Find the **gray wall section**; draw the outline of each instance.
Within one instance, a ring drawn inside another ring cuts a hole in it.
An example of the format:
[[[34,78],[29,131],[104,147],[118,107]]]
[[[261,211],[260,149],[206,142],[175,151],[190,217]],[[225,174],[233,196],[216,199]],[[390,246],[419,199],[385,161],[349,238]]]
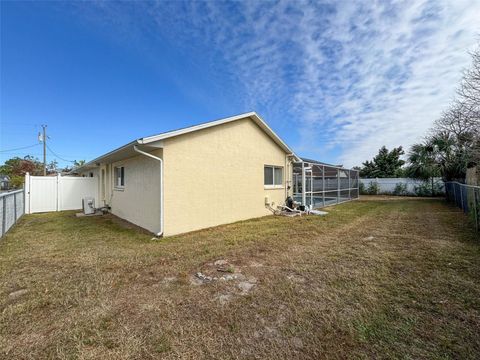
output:
[[[0,194],[0,236],[2,236],[23,216],[24,212],[24,190],[19,190]]]
[[[111,203],[112,213],[154,233],[160,232],[160,165],[159,161],[141,155],[128,159],[113,163],[112,172],[114,167],[124,166],[125,170],[125,185],[123,189],[112,189],[111,198]]]

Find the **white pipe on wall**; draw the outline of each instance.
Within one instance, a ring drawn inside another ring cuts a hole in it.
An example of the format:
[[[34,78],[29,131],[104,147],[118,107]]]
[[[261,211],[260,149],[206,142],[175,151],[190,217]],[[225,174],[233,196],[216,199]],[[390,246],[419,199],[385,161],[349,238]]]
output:
[[[137,148],[137,146],[134,146],[134,151],[151,158],[156,160],[160,162],[160,230],[161,231],[156,234],[158,236],[162,236],[164,231],[164,198],[163,193],[164,195],[163,182],[163,159],[160,158],[149,153],[142,151]]]
[[[289,155],[286,155],[285,158],[285,163],[284,182],[284,189],[285,191],[284,198],[285,200],[288,196],[288,188],[290,181],[290,176],[289,159]]]
[[[305,173],[306,171],[304,162],[302,162],[302,205],[305,206],[306,206],[306,175]]]
[[[293,187],[293,173],[292,158],[295,156],[291,153],[292,154],[287,154],[285,158],[285,199],[288,197],[293,190],[290,193],[290,189],[294,188]]]

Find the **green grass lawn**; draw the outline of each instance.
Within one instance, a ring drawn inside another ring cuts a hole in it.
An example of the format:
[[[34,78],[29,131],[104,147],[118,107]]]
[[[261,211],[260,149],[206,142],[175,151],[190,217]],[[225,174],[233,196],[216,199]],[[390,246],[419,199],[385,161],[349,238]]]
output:
[[[370,201],[357,201],[330,208],[327,217],[308,216],[300,218],[266,217],[158,240],[110,216],[78,218],[71,212],[27,215],[0,242],[0,358],[165,359],[344,358],[408,358],[475,359],[480,353],[480,243],[463,213],[439,200],[383,200]],[[203,283],[194,275],[198,272],[219,280]],[[219,279],[231,275],[230,280]]]

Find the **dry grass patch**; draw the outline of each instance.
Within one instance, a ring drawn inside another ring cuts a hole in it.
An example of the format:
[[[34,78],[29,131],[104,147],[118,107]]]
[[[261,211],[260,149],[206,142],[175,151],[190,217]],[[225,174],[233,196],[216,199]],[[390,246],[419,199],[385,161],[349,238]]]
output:
[[[357,201],[330,208],[329,216],[296,218],[266,217],[155,241],[150,240],[152,236],[128,227],[110,217],[75,218],[71,212],[25,216],[0,244],[0,281],[1,285],[0,346],[3,358],[117,358],[121,359],[156,358],[219,358],[223,359],[280,358],[476,358],[480,350],[480,245],[463,214],[437,200],[404,199],[397,201]],[[213,279],[208,281],[194,281],[197,271]],[[224,281],[218,278],[228,275],[233,276]]]

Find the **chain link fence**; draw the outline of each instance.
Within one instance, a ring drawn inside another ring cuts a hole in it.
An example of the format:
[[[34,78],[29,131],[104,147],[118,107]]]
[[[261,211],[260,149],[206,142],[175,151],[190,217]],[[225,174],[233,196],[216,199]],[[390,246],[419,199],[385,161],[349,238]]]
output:
[[[447,200],[454,203],[458,207],[471,217],[477,231],[480,231],[480,186],[476,186],[468,185],[457,182],[446,182],[445,184],[446,196]]]
[[[0,193],[0,234],[0,238],[4,236],[9,229],[24,215],[24,199],[25,201],[24,192],[23,188],[22,190]]]

